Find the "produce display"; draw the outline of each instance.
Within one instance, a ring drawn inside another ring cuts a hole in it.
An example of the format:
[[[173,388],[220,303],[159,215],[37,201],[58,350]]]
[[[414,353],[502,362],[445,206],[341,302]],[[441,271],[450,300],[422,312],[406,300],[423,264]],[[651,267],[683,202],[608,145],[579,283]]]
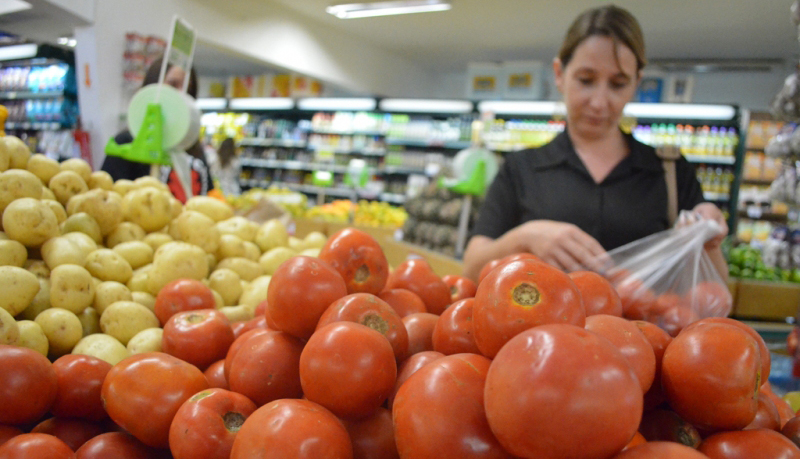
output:
[[[462,211],[462,197],[449,190],[437,188],[434,183],[423,190],[420,195],[408,200],[405,205],[409,218],[405,222],[403,239],[431,250],[451,256],[455,256],[456,249],[459,219]],[[476,220],[481,203],[481,199],[473,199],[470,214],[469,225],[470,229]]]
[[[0,457],[97,458],[121,457],[228,458],[420,458],[424,457],[629,458],[643,457],[800,458],[800,417],[768,384],[771,356],[763,339],[751,327],[730,318],[710,317],[664,330],[649,321],[624,319],[620,295],[606,278],[590,273],[565,273],[525,253],[488,263],[478,283],[455,275],[440,277],[423,258],[413,258],[391,267],[375,238],[355,228],[294,239],[277,219],[258,224],[236,215],[232,206],[214,198],[196,196],[181,206],[158,180],[112,181],[80,161],[52,163],[28,152],[7,137],[0,140],[0,206],[3,228],[0,240]]]

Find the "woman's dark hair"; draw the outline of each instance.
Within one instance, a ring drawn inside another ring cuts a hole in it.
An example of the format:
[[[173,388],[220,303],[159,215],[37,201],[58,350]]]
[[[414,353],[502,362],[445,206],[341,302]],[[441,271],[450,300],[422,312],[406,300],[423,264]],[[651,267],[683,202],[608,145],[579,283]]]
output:
[[[236,149],[234,140],[229,137],[222,141],[219,147],[218,151],[218,155],[220,162],[221,167],[227,167],[236,154]]]
[[[143,81],[142,86],[157,83],[159,79],[161,67],[163,62],[163,58],[155,59],[148,68]],[[189,95],[196,99],[197,97],[197,77],[194,68],[191,68],[187,92]],[[171,69],[172,65],[173,64],[167,63],[167,72]]]
[[[592,36],[604,36],[609,37],[615,42],[614,51],[618,66],[617,49],[617,44],[623,44],[633,52],[637,61],[637,70],[641,70],[646,65],[644,37],[639,24],[635,17],[628,11],[613,5],[608,5],[585,11],[577,17],[568,30],[558,55],[564,67],[569,63],[575,50],[583,41]]]

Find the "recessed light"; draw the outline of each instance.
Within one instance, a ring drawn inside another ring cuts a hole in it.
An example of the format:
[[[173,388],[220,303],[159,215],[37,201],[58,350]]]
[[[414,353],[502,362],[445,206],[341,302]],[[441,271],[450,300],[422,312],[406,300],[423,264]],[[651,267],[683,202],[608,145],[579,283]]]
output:
[[[342,19],[360,18],[393,15],[417,13],[443,11],[449,10],[452,6],[448,0],[404,0],[402,1],[387,1],[363,3],[355,3],[334,5],[326,8],[326,12]]]

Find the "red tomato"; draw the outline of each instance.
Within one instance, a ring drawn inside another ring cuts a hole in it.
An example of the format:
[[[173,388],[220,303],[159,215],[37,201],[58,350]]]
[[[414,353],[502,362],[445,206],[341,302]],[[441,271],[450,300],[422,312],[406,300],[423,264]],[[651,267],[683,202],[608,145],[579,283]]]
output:
[[[472,354],[457,354],[438,359],[421,368],[408,379],[400,388],[395,399],[392,411],[395,429],[395,440],[401,457],[510,458],[500,445],[489,426],[483,404],[484,388],[491,361],[483,356]]]
[[[585,328],[607,339],[618,348],[636,374],[642,388],[643,393],[648,391],[653,382],[656,369],[656,360],[653,347],[637,326],[632,322],[620,317],[603,314],[597,314],[586,318]]]
[[[451,303],[468,298],[473,298],[477,290],[477,285],[471,280],[463,276],[451,275],[446,275],[442,277],[442,281],[447,285],[450,290],[451,296]]]
[[[444,354],[433,351],[422,351],[411,356],[399,365],[398,372],[394,389],[388,400],[388,406],[391,410],[397,392],[404,382],[413,374],[418,370],[429,363],[440,358],[444,357]]]
[[[675,307],[690,308],[690,304],[686,302],[684,297],[673,293],[664,293],[657,296],[655,303],[651,307],[649,312],[651,316],[660,316],[664,314],[669,310]]]
[[[561,457],[606,458],[625,447],[637,430],[642,413],[643,395],[639,381],[620,351],[607,340],[580,327],[562,324],[548,324],[529,329],[512,338],[495,357],[488,372],[484,394],[487,418],[494,434],[507,451],[516,456],[529,457]]]
[[[332,235],[320,251],[319,258],[339,272],[345,282],[348,294],[359,293],[368,293],[376,295],[384,288],[389,274],[389,265],[381,247],[369,234],[354,228],[345,228]]]
[[[622,451],[624,451],[632,448],[641,444],[643,444],[647,442],[647,440],[638,432],[636,432],[633,437],[625,447]]]
[[[782,434],[793,442],[796,446],[800,447],[800,416],[791,418],[789,421],[787,421],[781,430]],[[0,444],[2,444],[2,440],[0,440]]]
[[[691,327],[698,326],[709,323],[720,323],[732,325],[748,333],[756,342],[759,348],[759,354],[761,358],[761,382],[768,382],[771,365],[771,354],[762,336],[754,329],[748,325],[740,321],[731,318],[723,317],[710,317],[698,321],[692,324]]]
[[[347,431],[340,420],[330,412],[318,404],[306,400],[285,399],[274,401],[256,410],[243,424],[236,437],[230,459],[283,459],[287,458],[304,459],[337,458],[347,459],[353,457],[352,445]]]
[[[669,410],[660,410],[660,409],[644,413],[639,427],[639,431],[647,441],[666,441],[679,443],[696,449],[702,440],[700,434],[694,426],[687,422],[674,412]]]
[[[551,323],[564,323],[583,327],[585,323],[585,314],[579,291],[568,275],[550,265],[533,260],[519,260],[505,264],[489,273],[479,287],[475,299],[473,311],[473,321],[475,341],[482,354],[490,358],[494,357],[503,345],[516,335],[530,328]]]
[[[154,312],[163,327],[167,322],[171,316],[179,312],[203,309],[214,309],[216,305],[212,290],[202,282],[194,279],[177,279],[165,285],[157,294],[154,308]]]
[[[368,327],[378,332],[387,338],[393,349],[397,361],[402,361],[408,353],[408,334],[401,318],[392,307],[376,296],[368,293],[354,293],[341,298],[330,305],[320,318],[317,329],[338,321],[346,321],[358,323]]]
[[[107,411],[112,420],[147,445],[159,448],[167,447],[169,427],[175,414],[182,403],[196,393],[208,388],[208,383],[202,372],[194,366],[167,354],[158,352],[149,352],[133,355],[123,360],[113,367],[106,377],[102,389],[102,397]]]
[[[409,340],[408,355],[410,356],[420,352],[433,350],[433,344],[432,339],[434,330],[440,316],[429,313],[415,313],[407,315],[403,318],[403,322],[406,328]]]
[[[781,419],[777,407],[765,393],[759,391],[758,398],[758,407],[754,420],[743,430],[750,430],[763,428],[777,431],[781,431]]]
[[[419,296],[423,301],[428,312],[435,314],[441,314],[451,302],[450,289],[434,272],[425,259],[409,259],[400,264],[389,276],[386,285],[386,289],[395,289],[400,288],[409,290]]]
[[[225,362],[223,366],[223,370],[226,381],[230,381],[230,373],[231,363],[236,354],[243,345],[250,337],[266,333],[269,329],[255,329],[244,333],[240,337],[236,338],[229,348],[225,358]]]
[[[87,441],[107,431],[100,424],[80,419],[62,418],[53,417],[43,421],[35,426],[31,432],[52,435],[58,438],[70,447],[71,450],[75,451]]]
[[[634,322],[650,343],[653,349],[656,360],[656,370],[654,376],[654,381],[649,390],[645,393],[644,400],[644,407],[645,411],[651,410],[662,404],[665,400],[661,382],[661,370],[664,351],[672,340],[672,337],[659,327],[649,322],[643,321],[634,321]]]
[[[435,351],[440,352],[445,355],[449,355],[461,353],[468,353],[481,354],[475,342],[472,319],[472,314],[474,302],[474,298],[466,298],[455,302],[446,310],[442,314],[437,321],[432,336],[432,344]]]
[[[263,311],[260,315],[258,314],[252,319],[233,323],[231,326],[233,333],[234,338],[237,338],[246,332],[258,328],[269,328],[267,325],[267,319]]]
[[[219,388],[228,390],[229,388],[225,375],[224,370],[225,359],[221,359],[209,366],[204,372],[207,379],[211,388]]]
[[[75,454],[69,446],[59,439],[51,435],[40,433],[29,433],[16,436],[0,446],[0,458],[7,459],[72,459],[76,458]]]
[[[228,382],[231,390],[246,396],[259,406],[281,398],[299,398],[302,394],[299,369],[300,358],[303,347],[303,343],[298,339],[286,333],[267,329],[266,333],[255,334],[245,341],[230,361],[225,362],[230,364],[230,369]]]
[[[637,320],[648,319],[656,303],[656,295],[645,284],[635,277],[629,276],[623,276],[612,281],[619,295],[622,304],[623,312],[623,317],[632,320]]]
[[[708,457],[694,449],[677,443],[669,442],[649,442],[629,449],[613,457],[613,459],[708,459]]]
[[[227,317],[220,310],[210,309],[179,312],[171,316],[164,327],[162,339],[162,352],[169,354],[194,365],[202,370],[218,360],[223,359],[234,340],[234,335]]]
[[[8,345],[0,345],[0,406],[0,423],[14,425],[28,424],[39,420],[50,408],[57,394],[58,386],[58,378],[49,360],[37,352],[27,348]]]
[[[660,315],[651,317],[655,323],[665,330],[671,336],[675,337],[685,328],[700,319],[700,318],[692,309],[681,306],[673,306],[666,310]]]
[[[734,326],[718,323],[711,323],[687,329],[676,337],[666,349],[662,362],[662,384],[670,405],[676,413],[700,429],[707,430],[732,430],[744,428],[754,419],[758,405],[758,388],[760,384],[760,358],[757,344],[747,333]]]
[[[792,329],[787,337],[786,348],[787,354],[791,356],[795,356],[797,352],[798,348],[800,344],[800,326],[795,325]]]
[[[762,386],[761,392],[763,392],[773,403],[777,409],[780,417],[781,427],[782,427],[791,419],[795,416],[795,412],[789,404],[789,403],[784,400],[776,395],[770,390],[768,391],[764,390],[764,386]]]
[[[159,450],[145,445],[131,435],[121,432],[109,432],[97,436],[88,441],[76,451],[77,459],[152,459],[162,457],[171,457],[167,451]]]
[[[57,359],[52,366],[58,378],[58,391],[50,411],[56,417],[72,417],[95,421],[99,421],[108,418],[101,399],[101,390],[104,379],[112,367],[109,363],[98,358],[87,355],[67,354]]]
[[[256,405],[244,395],[218,388],[201,391],[190,398],[178,410],[169,428],[169,442],[170,450],[175,459],[228,459],[236,436],[243,423],[256,409]]]
[[[712,459],[744,459],[765,458],[800,459],[800,449],[789,439],[777,432],[767,429],[722,432],[706,438],[698,449]]]
[[[597,314],[605,314],[622,317],[622,304],[619,295],[610,282],[602,276],[596,273],[588,271],[576,271],[568,274],[575,284],[580,293],[584,305],[586,317]]]
[[[490,261],[484,265],[479,274],[478,285],[482,282],[485,277],[495,268],[510,262],[523,259],[529,259],[539,261],[543,261],[539,258],[532,254],[524,252],[520,252]]]
[[[268,301],[265,299],[258,304],[255,310],[255,316],[259,316],[264,315],[268,308]]]
[[[300,379],[305,397],[309,400],[324,406],[339,417],[346,419],[360,419],[372,415],[391,393],[396,380],[397,370],[393,351],[388,341],[379,333],[360,324],[349,322],[335,322],[317,330],[307,343],[300,357]]]
[[[1,445],[10,439],[14,437],[23,433],[23,431],[17,427],[5,425],[0,425],[0,445]]]
[[[425,304],[419,296],[409,290],[403,289],[391,289],[380,292],[378,296],[393,308],[398,314],[402,318],[410,314],[417,313],[423,313],[427,312]]]
[[[701,318],[712,317],[724,317],[728,315],[732,308],[732,297],[730,292],[726,286],[719,282],[705,281],[697,284],[686,294],[686,302]]]
[[[394,436],[392,413],[384,408],[380,408],[371,416],[359,421],[343,421],[349,434],[352,443],[354,459],[388,459],[399,458]]]
[[[268,313],[277,330],[283,331],[302,339],[308,339],[313,333],[320,318],[329,305],[347,294],[346,284],[341,275],[328,264],[316,258],[301,256],[296,256],[280,265],[272,277],[268,290]]]

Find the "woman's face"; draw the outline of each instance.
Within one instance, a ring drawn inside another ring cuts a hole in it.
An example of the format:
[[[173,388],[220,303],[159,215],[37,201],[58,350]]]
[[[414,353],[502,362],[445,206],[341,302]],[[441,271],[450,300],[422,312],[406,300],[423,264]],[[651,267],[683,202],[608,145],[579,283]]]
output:
[[[169,85],[182,92],[183,88],[184,80],[186,75],[185,71],[181,68],[177,66],[172,66],[167,72],[164,79],[164,82]]]
[[[554,68],[556,84],[564,98],[567,110],[567,120],[570,131],[582,137],[594,139],[603,137],[617,128],[625,104],[633,98],[638,84],[639,76],[636,57],[630,49],[622,44],[617,44],[616,59],[614,51],[614,42],[610,37],[600,36],[591,36],[577,46],[565,68],[558,58],[554,61]]]

